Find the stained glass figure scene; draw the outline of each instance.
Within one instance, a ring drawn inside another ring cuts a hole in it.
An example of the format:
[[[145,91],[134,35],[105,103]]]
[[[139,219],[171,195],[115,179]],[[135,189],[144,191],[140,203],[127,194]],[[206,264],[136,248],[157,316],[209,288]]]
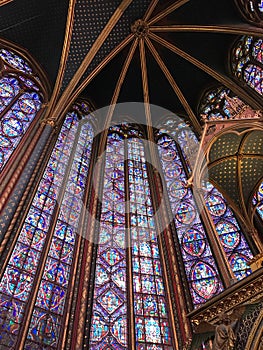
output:
[[[162,269],[151,198],[143,140],[139,138],[140,134],[138,130],[130,128],[131,132],[125,131],[127,124],[117,128],[113,126],[109,132],[106,151],[105,170],[102,206],[100,224],[99,240],[96,263],[95,284],[89,349],[129,349],[129,339],[128,320],[132,316],[128,305],[133,308],[136,343],[136,349],[170,349],[172,344],[171,333],[169,324],[167,302]],[[127,272],[130,268],[132,272],[132,282]],[[129,305],[129,300],[133,300],[133,305]],[[131,215],[128,221],[127,212]],[[131,256],[127,249],[131,249]],[[132,284],[133,288],[128,287]]]
[[[234,74],[237,78],[245,83],[259,94],[263,96],[263,58],[262,54],[263,50],[263,39],[257,39],[251,36],[243,36],[237,43],[233,49],[232,58],[232,70]]]
[[[191,190],[186,186],[187,176],[191,170],[191,164],[186,160],[190,157],[193,157],[191,150],[198,148],[198,141],[195,135],[185,123],[176,121],[172,119],[168,119],[161,127],[157,133],[160,158],[163,167],[167,190],[170,201],[171,208],[179,240],[181,244],[182,255],[187,271],[191,271],[196,264],[200,268],[200,262],[208,262],[206,271],[212,280],[214,277],[216,282],[210,290],[206,287],[203,288],[204,292],[198,289],[197,276],[187,274],[193,299],[193,303],[197,306],[223,289],[220,282],[214,256],[213,257],[205,227],[202,225],[194,199]],[[244,278],[251,273],[248,262],[253,256],[245,237],[233,213],[221,193],[209,182],[205,182],[204,191],[204,197],[207,208],[215,227],[215,231],[219,236],[220,242],[228,260],[230,266],[237,280]],[[227,103],[222,103],[222,98],[225,102],[224,95],[230,91],[221,87],[206,94],[202,104],[203,108],[201,111],[207,115],[212,111],[216,111],[216,116],[220,115],[225,118],[224,104],[227,108]],[[209,100],[215,105],[209,110]],[[203,277],[202,285],[206,286],[204,281],[209,282]],[[216,283],[220,283],[220,288],[216,289]],[[184,217],[179,213],[184,212]],[[164,154],[169,154],[169,158]],[[191,239],[187,237],[191,234]],[[190,147],[190,153],[188,149]]]
[[[80,120],[76,111],[71,111],[66,117],[40,183],[17,240],[3,276],[0,282],[1,323],[2,329],[0,337],[0,344],[11,347],[15,346],[23,324],[23,318],[30,316],[28,308],[29,304],[34,307],[31,311],[32,315],[24,349],[38,349],[44,347],[51,349],[57,349],[59,339],[61,332],[62,319],[66,309],[66,299],[69,291],[68,286],[72,274],[74,249],[78,236],[78,224],[82,209],[82,203],[89,166],[89,161],[93,138],[93,128],[88,116]],[[37,289],[34,281],[39,279],[40,283]],[[39,265],[40,259],[45,255],[45,260]]]
[[[158,137],[158,145],[159,153],[166,183],[167,191],[170,201],[171,209],[180,245],[181,253],[184,263],[187,278],[194,306],[198,306],[223,290],[223,285],[221,280],[219,274],[215,259],[213,256],[209,242],[198,212],[194,198],[190,188],[187,188],[187,171],[184,167],[181,159],[179,149],[175,141],[170,135],[163,134]]]
[[[2,66],[3,72],[0,81],[0,167],[0,171],[2,170],[14,151],[18,146],[20,142],[32,123],[40,109],[43,101],[43,97],[41,93],[41,89],[36,77],[33,73],[32,69],[27,61],[11,51],[3,49],[0,49],[0,66]]]
[[[228,101],[224,98],[227,94],[229,96],[231,91],[225,87],[221,86],[216,88],[215,88],[205,93],[201,100],[199,108],[199,115],[200,115],[202,119],[206,120],[221,119],[227,119],[231,118],[231,110],[229,107]]]
[[[213,221],[221,243],[235,277],[240,280],[252,273],[248,263],[253,256],[248,244],[232,211],[227,204],[221,193],[213,186],[207,181],[204,187],[205,191],[204,197],[206,201],[206,205]]]

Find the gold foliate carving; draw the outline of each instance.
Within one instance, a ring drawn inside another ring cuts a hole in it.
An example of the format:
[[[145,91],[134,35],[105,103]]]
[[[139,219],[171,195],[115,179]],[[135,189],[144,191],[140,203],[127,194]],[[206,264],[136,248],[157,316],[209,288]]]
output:
[[[260,277],[253,281],[248,282],[248,284],[237,290],[230,295],[224,298],[219,301],[217,301],[208,308],[208,307],[196,315],[192,317],[191,322],[196,325],[205,320],[209,321],[217,319],[219,314],[228,312],[235,307],[241,304],[246,303],[251,303],[251,300],[256,301],[261,300],[263,294],[262,292],[263,276]]]

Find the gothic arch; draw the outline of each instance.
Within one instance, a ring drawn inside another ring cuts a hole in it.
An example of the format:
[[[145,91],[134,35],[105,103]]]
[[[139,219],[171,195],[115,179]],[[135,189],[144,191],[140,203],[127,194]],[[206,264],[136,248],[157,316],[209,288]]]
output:
[[[2,210],[16,182],[24,168],[34,147],[42,132],[42,128],[39,124],[50,95],[50,87],[48,79],[39,64],[23,49],[14,44],[0,38],[0,118],[1,122],[0,131],[1,144],[0,153],[0,180],[3,186],[1,191],[2,199],[0,206]]]
[[[262,20],[263,22],[263,8],[262,1],[260,0],[235,0],[237,6],[240,12],[246,20],[255,25],[263,27]]]

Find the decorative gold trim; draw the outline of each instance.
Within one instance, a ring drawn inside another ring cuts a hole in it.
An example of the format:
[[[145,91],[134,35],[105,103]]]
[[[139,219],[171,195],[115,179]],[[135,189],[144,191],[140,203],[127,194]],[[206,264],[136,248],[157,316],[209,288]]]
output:
[[[110,54],[105,57],[102,61],[88,76],[71,95],[65,106],[66,111],[80,94],[89,84],[102,70],[107,64],[131,42],[134,37],[133,34],[130,34],[115,48],[110,52]]]
[[[158,14],[150,20],[148,22],[149,26],[157,22],[165,17],[171,13],[185,4],[191,0],[178,0],[173,4],[171,5],[167,8]]]
[[[231,133],[239,135],[245,135],[254,130],[258,130],[262,131],[263,128],[262,123],[259,119],[236,119],[238,120],[230,119],[225,120],[209,120],[205,122],[203,133],[192,174],[189,180],[189,185],[194,185],[197,189],[201,187],[201,182],[204,169],[204,159],[206,167],[209,169],[213,166],[222,162],[227,158],[233,158],[237,159],[238,165],[238,173],[240,174],[240,170],[241,166],[236,154],[223,157],[212,162],[209,159],[209,153],[214,143],[223,135]],[[217,185],[219,190],[228,201],[235,213],[244,225],[245,231],[251,236],[260,253],[263,251],[263,245],[255,228],[253,225],[253,218],[250,216],[243,197],[242,191],[240,189],[239,192],[240,204],[239,208],[236,204],[224,190]],[[239,146],[240,160],[242,157],[242,142]],[[237,176],[237,181],[240,181],[240,176]],[[255,155],[251,154],[250,157],[258,157]],[[241,188],[241,184],[239,182],[239,188]],[[241,132],[237,130],[241,128]]]
[[[147,22],[149,18],[150,18],[152,13],[157,5],[159,1],[160,0],[152,0],[150,4],[143,17],[143,20]]]
[[[118,21],[121,17],[126,9],[131,4],[133,0],[123,0],[120,5],[119,5],[110,19],[93,44],[91,48],[82,62],[77,71],[73,77],[64,91],[61,97],[57,102],[57,104],[53,111],[53,115],[58,116],[64,112],[68,100],[82,77],[92,61],[95,56]]]
[[[138,45],[138,38],[136,38],[131,46],[131,47],[123,65],[121,72],[112,97],[109,110],[107,114],[106,119],[104,125],[104,130],[107,130],[110,125],[111,121],[115,108],[116,104],[118,100],[121,89],[124,81],[131,62],[133,58],[136,49]]]
[[[9,3],[13,1],[14,0],[0,0],[0,7]]]
[[[136,37],[141,38],[147,37],[148,33],[148,29],[149,29],[147,22],[141,19],[140,19],[138,20],[137,20],[132,24],[131,29],[132,32]]]
[[[200,308],[189,313],[188,316],[194,324],[199,324],[202,320],[210,321],[215,321],[220,313],[227,313],[236,306],[247,302],[251,303],[251,302],[255,303],[263,300],[263,293],[262,288],[263,278],[262,271],[258,270],[247,277],[231,286],[227,289],[213,298],[208,301],[202,306]]]
[[[53,109],[58,97],[61,87],[66,67],[68,54],[69,54],[69,49],[70,47],[73,28],[74,18],[74,13],[75,5],[77,0],[70,0],[69,3],[67,19],[65,33],[64,41],[61,55],[59,69],[56,80],[55,84],[48,107],[46,117],[46,119],[49,119],[52,114]]]
[[[149,31],[149,37],[160,44],[176,54],[183,58],[203,71],[230,89],[253,108],[257,110],[261,109],[261,105],[257,102],[237,84],[229,78],[217,72],[213,69],[203,63],[185,52],[169,42],[153,33]]]
[[[250,35],[259,37],[263,37],[263,31],[261,28],[245,25],[239,26],[241,25],[233,25],[229,26],[225,25],[210,25],[206,26],[194,25],[171,25],[167,26],[153,26],[149,28],[153,32],[207,32],[218,33],[231,34],[246,35]]]
[[[253,258],[250,260],[249,264],[253,272],[257,271],[257,270],[262,268],[263,266],[263,252],[257,255]]]
[[[143,89],[144,103],[146,119],[147,127],[147,139],[152,142],[148,143],[150,155],[152,159],[156,163],[156,158],[155,149],[153,148],[154,142],[154,137],[152,125],[150,105],[149,92],[146,60],[145,47],[143,38],[140,38],[139,41],[140,61],[141,65],[141,69]],[[168,302],[171,315],[170,319],[172,328],[173,338],[176,348],[176,350],[179,350],[179,348],[177,336],[175,323],[173,315],[173,309],[171,299],[169,286],[167,272],[164,268],[163,273],[168,296]],[[161,259],[164,263],[164,249],[163,244],[161,239],[158,239],[159,243]],[[159,224],[156,222],[157,226]]]
[[[145,38],[145,41],[150,51],[154,57],[159,66],[163,72],[165,76],[184,108],[192,123],[195,129],[199,135],[201,134],[202,130],[201,126],[198,120],[190,106],[187,101],[182,92],[176,83],[173,77],[165,64],[158,53],[151,41],[147,38]]]

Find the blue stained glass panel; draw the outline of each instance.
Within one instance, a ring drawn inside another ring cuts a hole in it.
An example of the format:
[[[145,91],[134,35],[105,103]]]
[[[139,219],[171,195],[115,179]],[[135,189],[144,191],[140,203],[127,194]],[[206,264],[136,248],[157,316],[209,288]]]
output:
[[[34,198],[20,233],[12,255],[9,260],[5,273],[0,282],[0,288],[3,294],[13,296],[20,305],[22,314],[28,302],[42,251],[44,247],[54,212],[57,206],[57,202],[66,171],[66,167],[70,162],[71,153],[75,142],[77,151],[77,162],[72,162],[71,173],[75,165],[83,162],[88,166],[93,136],[86,124],[82,124],[82,136],[87,135],[83,146],[78,145],[78,129],[79,120],[77,114],[73,112],[67,115],[45,171]],[[36,347],[35,341],[51,346],[55,346],[60,332],[60,321],[64,311],[67,288],[70,277],[73,258],[76,228],[81,211],[81,207],[69,193],[66,197],[75,220],[73,228],[67,221],[58,220],[45,266],[43,278],[41,282],[33,315],[31,320],[28,338],[25,348],[32,349]],[[19,98],[10,111],[9,123],[1,124],[2,130],[9,133],[9,139],[16,137],[22,122],[19,118],[23,118],[18,109],[32,119],[40,106],[39,97],[35,94],[26,93]],[[46,333],[49,324],[51,332]],[[19,331],[20,325],[18,324],[15,331]],[[15,312],[12,308],[12,304],[9,312]],[[44,333],[37,335],[38,330]],[[46,323],[46,328],[41,326]],[[85,152],[81,152],[84,147]]]
[[[147,174],[147,168],[144,153],[144,148],[143,141],[139,139],[133,138],[128,140],[128,152],[129,188],[131,219],[131,234],[133,258],[133,278],[134,300],[136,338],[136,348],[141,350],[144,342],[145,349],[158,345],[161,350],[165,344],[171,345],[170,330],[167,313],[167,306],[164,298],[162,299],[162,306],[161,311],[158,305],[158,298],[165,295],[164,285],[157,238],[150,189]],[[164,329],[164,324],[166,324],[166,334],[168,338],[167,344],[161,334],[161,329]],[[167,152],[164,157],[170,160],[175,156],[175,152]],[[144,318],[138,317],[144,314]]]
[[[234,274],[237,279],[241,279],[250,274],[251,270],[248,264],[249,259],[253,257],[251,250],[249,247],[244,235],[241,230],[232,210],[228,206],[225,200],[220,192],[213,186],[207,182],[204,187],[205,191],[205,195],[206,203],[208,209],[210,213],[223,248],[230,263],[230,265],[233,270]],[[241,264],[235,264],[233,261],[233,254],[234,252],[238,254],[242,253],[246,255],[246,260]]]
[[[158,146],[167,189],[174,221],[177,231],[181,251],[185,266],[186,273],[194,306],[198,306],[224,289],[219,276],[218,269],[215,260],[212,255],[211,249],[194,200],[191,190],[186,185],[187,181],[187,177],[177,145],[171,136],[164,134],[159,131]],[[182,129],[177,139],[182,143],[183,151],[187,152],[187,142],[191,137]],[[169,175],[174,166],[176,176],[172,177]],[[212,206],[214,211],[221,209],[217,202],[217,207]],[[175,155],[171,157],[162,156],[169,154]],[[204,272],[210,272],[209,278]],[[186,163],[189,170],[190,164]],[[168,167],[169,172],[165,171]]]
[[[41,106],[41,102],[40,95],[36,93],[25,93],[18,98],[18,99],[11,107],[6,113],[1,120],[0,125],[0,150],[2,157],[1,156],[0,170],[2,169],[18,145],[24,135],[28,129],[31,123],[34,119]],[[0,97],[2,107],[11,101],[7,100],[4,101]],[[19,94],[16,90],[16,85],[14,85],[14,94]],[[0,83],[1,86],[1,80]]]
[[[2,49],[0,49],[0,58],[2,59],[8,64],[12,67],[21,71],[25,73],[32,74],[32,69],[27,61],[21,57],[17,54],[10,50]]]
[[[134,298],[136,349],[140,349],[143,344],[147,349],[153,345],[155,339],[147,341],[145,336],[146,328],[150,332],[152,328],[159,334],[156,338],[160,345],[160,349],[164,349],[164,341],[162,337],[162,331],[168,335],[169,340],[167,344],[171,344],[168,321],[166,301],[163,297],[165,293],[158,246],[155,231],[154,215],[151,200],[146,167],[143,142],[135,137],[124,140],[123,135],[115,133],[113,127],[108,136],[105,165],[104,187],[100,223],[100,230],[96,269],[93,311],[89,348],[95,350],[103,348],[104,344],[110,344],[115,349],[127,349],[127,321],[126,270],[127,258],[125,249],[127,240],[127,234],[125,214],[127,210],[125,200],[129,196],[129,202],[132,248],[133,255],[132,259]],[[125,193],[125,172],[124,153],[129,154],[126,163],[128,175],[129,193]],[[150,317],[147,326],[144,318],[137,317],[137,315],[145,315],[154,316],[154,323]],[[106,331],[102,333],[97,331],[102,321]],[[159,309],[158,296],[163,304]],[[113,346],[112,341],[113,337],[117,343]],[[121,129],[117,129],[121,134]]]
[[[106,152],[105,170],[99,233],[95,283],[93,308],[91,326],[89,349],[100,349],[107,345],[119,350],[128,349],[127,311],[126,290],[126,262],[125,239],[125,215],[124,170],[124,141],[122,136],[112,131],[108,137]]]
[[[64,192],[61,193],[61,203],[58,210],[58,218],[51,241],[51,245],[49,250],[41,283],[38,293],[35,309],[36,312],[41,309],[46,310],[46,314],[51,316],[54,314],[63,315],[65,308],[65,303],[68,285],[72,271],[74,248],[77,239],[78,225],[82,210],[83,203],[82,203],[88,171],[83,175],[80,174],[81,166],[78,165],[83,163],[88,166],[93,140],[93,130],[88,122],[83,119],[80,124],[76,114],[72,113],[67,116],[66,120],[72,123],[70,129],[67,128],[68,124],[64,124],[58,142],[58,146],[56,156],[62,153],[67,159],[70,169]],[[66,168],[56,161],[52,153],[51,162],[47,168],[47,172],[52,168],[55,172],[51,182],[60,183],[55,177],[59,174],[61,179],[61,185],[65,180],[62,173],[66,171]],[[33,326],[33,319],[32,318],[28,336],[28,340]],[[74,154],[70,163],[71,154],[74,146],[75,146]],[[60,326],[58,323],[56,333],[60,334]],[[61,144],[61,138],[65,140]],[[80,176],[83,181],[79,182]],[[50,181],[50,176],[46,178]],[[59,157],[60,162],[62,157]],[[72,128],[74,132],[72,135]]]
[[[262,56],[262,49],[263,45],[262,43],[262,39],[257,39],[251,36],[243,36],[237,43],[233,50],[232,61],[232,69],[237,78],[244,82],[253,89],[259,94],[262,95],[263,93],[263,85],[262,81],[263,75],[263,70],[261,65],[263,61]]]

